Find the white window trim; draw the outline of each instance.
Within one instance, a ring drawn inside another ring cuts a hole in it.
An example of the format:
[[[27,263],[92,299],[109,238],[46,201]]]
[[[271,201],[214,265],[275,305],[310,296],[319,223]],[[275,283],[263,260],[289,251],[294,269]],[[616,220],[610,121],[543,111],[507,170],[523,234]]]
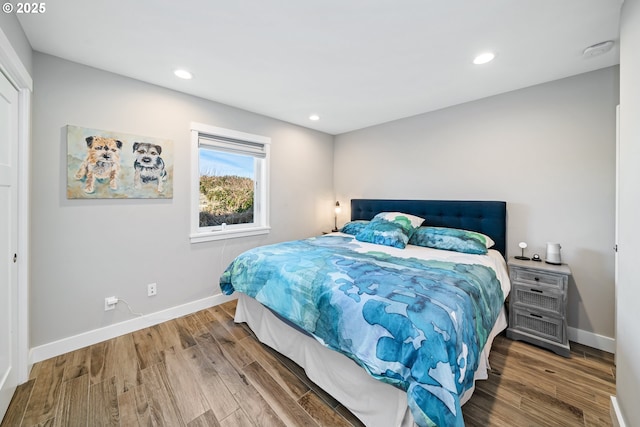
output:
[[[191,127],[191,221],[190,243],[197,243],[218,240],[245,237],[266,234],[270,233],[269,218],[269,155],[271,138],[213,126],[192,122]],[[230,138],[239,140],[264,144],[266,155],[261,168],[257,171],[260,178],[256,180],[262,187],[257,202],[260,206],[258,218],[254,218],[255,226],[237,225],[232,225],[209,228],[204,232],[199,226],[199,182],[200,178],[199,163],[199,140],[200,134]]]

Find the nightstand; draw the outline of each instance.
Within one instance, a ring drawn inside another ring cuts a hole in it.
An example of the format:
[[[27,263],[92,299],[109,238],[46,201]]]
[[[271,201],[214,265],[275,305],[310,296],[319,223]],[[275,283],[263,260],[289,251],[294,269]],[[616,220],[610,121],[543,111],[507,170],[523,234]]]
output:
[[[512,339],[525,341],[551,350],[560,355],[570,357],[570,348],[567,333],[566,311],[568,287],[568,278],[572,274],[567,264],[553,265],[547,263],[510,258],[508,262],[509,272],[512,287],[509,299],[509,325],[506,336]]]

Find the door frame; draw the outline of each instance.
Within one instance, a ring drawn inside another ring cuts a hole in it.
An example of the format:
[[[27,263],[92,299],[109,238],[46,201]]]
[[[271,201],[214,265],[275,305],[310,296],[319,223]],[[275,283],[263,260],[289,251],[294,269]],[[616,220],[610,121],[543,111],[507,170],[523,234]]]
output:
[[[18,319],[17,332],[18,350],[17,371],[19,383],[27,382],[31,366],[29,354],[29,257],[29,220],[30,214],[29,191],[29,170],[31,127],[31,99],[33,88],[33,82],[31,77],[3,30],[0,27],[0,70],[18,90],[18,126],[17,130],[18,144],[18,231],[18,262],[17,268],[18,305],[17,309]]]

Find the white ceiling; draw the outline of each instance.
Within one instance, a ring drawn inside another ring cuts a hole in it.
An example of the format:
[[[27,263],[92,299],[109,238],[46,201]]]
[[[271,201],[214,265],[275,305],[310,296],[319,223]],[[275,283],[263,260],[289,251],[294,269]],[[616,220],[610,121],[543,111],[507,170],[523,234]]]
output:
[[[188,0],[61,0],[46,2],[46,13],[17,15],[34,50],[332,134],[337,134],[617,64],[618,60],[619,15],[622,0]],[[581,57],[585,47],[608,40],[616,41],[615,47],[605,54],[588,59]],[[473,56],[488,49],[497,52],[495,61],[483,66],[472,65]],[[180,80],[172,74],[176,68],[186,68],[194,74],[193,80]],[[321,117],[316,123],[307,118],[314,112]]]

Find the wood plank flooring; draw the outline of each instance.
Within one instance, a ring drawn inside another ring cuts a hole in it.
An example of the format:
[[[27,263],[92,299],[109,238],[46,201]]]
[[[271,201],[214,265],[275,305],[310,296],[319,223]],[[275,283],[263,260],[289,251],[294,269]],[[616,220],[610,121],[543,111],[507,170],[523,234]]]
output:
[[[258,342],[247,327],[233,323],[234,301],[34,364],[29,381],[19,386],[0,427],[69,426],[186,426],[190,427],[281,426],[363,426],[351,413],[309,380],[298,365]],[[610,426],[609,399],[615,392],[615,369],[612,355],[573,343],[571,358],[567,359],[548,351],[520,342],[512,341],[501,335],[496,338],[490,360],[492,368],[488,381],[478,381],[473,397],[463,407],[466,426]]]

